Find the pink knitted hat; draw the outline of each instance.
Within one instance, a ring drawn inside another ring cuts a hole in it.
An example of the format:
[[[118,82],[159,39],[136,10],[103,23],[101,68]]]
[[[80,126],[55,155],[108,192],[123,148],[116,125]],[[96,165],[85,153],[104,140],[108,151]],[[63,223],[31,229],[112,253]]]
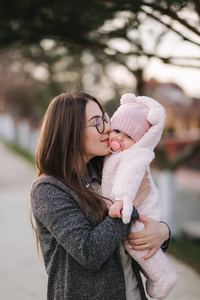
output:
[[[148,130],[151,126],[152,125],[148,122],[147,117],[149,110],[147,107],[142,104],[140,104],[133,102],[123,103],[123,101],[122,100],[121,104],[117,110],[114,114],[111,120],[111,130],[113,130],[117,129],[124,132],[129,135],[130,135],[132,139],[136,142],[140,140],[142,137]]]

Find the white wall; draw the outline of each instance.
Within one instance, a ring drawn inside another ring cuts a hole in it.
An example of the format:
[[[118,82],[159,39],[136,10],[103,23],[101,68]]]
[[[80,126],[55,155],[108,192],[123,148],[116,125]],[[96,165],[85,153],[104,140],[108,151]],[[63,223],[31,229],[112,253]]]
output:
[[[39,135],[39,130],[31,127],[28,121],[27,120],[15,121],[13,117],[8,114],[4,113],[0,115],[0,137],[1,137],[7,142],[16,144],[21,148],[29,153],[34,155]]]

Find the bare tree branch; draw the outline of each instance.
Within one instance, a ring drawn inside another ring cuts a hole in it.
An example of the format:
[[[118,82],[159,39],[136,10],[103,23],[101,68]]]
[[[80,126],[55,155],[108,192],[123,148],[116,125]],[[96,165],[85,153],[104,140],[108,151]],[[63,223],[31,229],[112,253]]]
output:
[[[193,0],[194,5],[196,9],[196,11],[200,17],[200,1],[198,0]]]
[[[199,30],[195,27],[194,27],[188,23],[185,19],[180,18],[172,9],[168,8],[163,8],[163,7],[156,4],[152,2],[152,3],[147,2],[143,1],[142,0],[142,5],[150,7],[157,11],[159,11],[162,15],[166,15],[172,18],[172,19],[177,21],[184,26],[193,32],[198,35],[200,35],[200,34]],[[198,0],[197,0],[196,6],[198,13],[200,12],[199,10],[200,4]]]
[[[160,19],[154,15],[152,14],[154,13],[149,13],[142,9],[140,10],[145,13],[145,14],[151,18],[155,19],[157,21],[166,27],[174,32],[178,35],[181,36],[182,39],[186,41],[188,41],[198,46],[200,46],[200,44],[190,39],[184,35],[179,31],[175,30],[170,24],[165,23]],[[198,30],[196,34],[200,35],[200,31],[199,33]]]
[[[169,57],[160,56],[156,53],[148,53],[144,51],[133,51],[125,54],[116,50],[115,49],[116,54],[114,55],[115,59],[116,60],[127,67],[127,69],[133,72],[132,68],[131,70],[126,64],[125,65],[124,58],[127,58],[129,56],[137,56],[135,57],[145,56],[149,58],[155,57],[156,58],[160,59],[164,63],[176,66],[182,67],[186,67],[190,68],[199,69],[200,67],[199,65],[196,65],[176,63],[175,60],[186,60],[190,61],[191,60],[195,60],[200,61],[200,57],[181,57],[167,56]]]

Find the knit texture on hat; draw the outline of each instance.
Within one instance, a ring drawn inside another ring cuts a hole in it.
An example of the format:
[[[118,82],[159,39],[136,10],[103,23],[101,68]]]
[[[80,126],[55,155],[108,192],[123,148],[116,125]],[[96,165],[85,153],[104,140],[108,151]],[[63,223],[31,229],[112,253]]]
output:
[[[114,114],[111,121],[111,130],[113,130],[117,129],[131,136],[132,139],[136,142],[140,140],[148,130],[151,126],[147,119],[147,117],[149,110],[147,107],[141,104],[133,103],[122,103],[115,113]]]

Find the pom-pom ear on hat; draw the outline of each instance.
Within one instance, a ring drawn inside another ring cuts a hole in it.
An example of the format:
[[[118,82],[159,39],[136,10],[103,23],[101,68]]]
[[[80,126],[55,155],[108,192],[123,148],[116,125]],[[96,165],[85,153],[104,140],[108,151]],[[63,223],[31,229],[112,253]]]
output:
[[[163,111],[162,113],[161,109],[150,109],[149,114],[148,112],[147,118],[150,124],[154,125],[161,122],[161,121],[163,117]]]
[[[132,103],[136,103],[137,101],[137,96],[136,98],[135,94],[127,93],[123,95],[120,100],[120,104]]]
[[[143,105],[149,109],[149,112],[147,118],[148,122],[152,125],[158,124],[158,123],[162,122],[165,118],[165,111],[163,106],[159,103],[153,99],[146,96],[138,96],[138,97],[134,94],[131,93],[127,93],[123,95],[122,96],[120,100],[121,105],[129,103],[136,103],[142,105]]]

